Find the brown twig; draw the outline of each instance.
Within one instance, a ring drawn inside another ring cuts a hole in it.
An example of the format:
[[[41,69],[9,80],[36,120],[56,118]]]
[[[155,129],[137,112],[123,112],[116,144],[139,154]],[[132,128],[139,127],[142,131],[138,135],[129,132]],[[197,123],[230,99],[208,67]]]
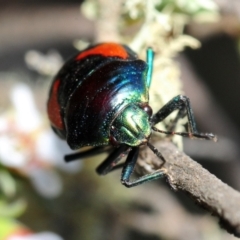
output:
[[[171,187],[175,190],[181,190],[190,195],[195,201],[197,203],[219,218],[221,226],[231,233],[240,238],[240,193],[233,189],[229,186],[210,173],[198,163],[180,151],[170,142],[159,142],[154,144],[161,152],[167,161],[162,168],[166,173],[166,177]],[[151,166],[152,170],[158,170],[161,165],[161,160],[154,156],[152,156],[152,152],[148,149],[147,149],[141,153],[140,159],[138,167],[140,166],[141,170],[145,172],[149,172],[149,166]]]

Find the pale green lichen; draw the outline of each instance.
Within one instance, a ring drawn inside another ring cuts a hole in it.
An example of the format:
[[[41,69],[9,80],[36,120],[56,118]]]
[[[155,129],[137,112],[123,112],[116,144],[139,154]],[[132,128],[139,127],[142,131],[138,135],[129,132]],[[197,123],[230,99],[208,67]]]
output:
[[[183,34],[183,30],[186,24],[192,19],[200,19],[200,16],[212,16],[212,19],[216,19],[217,13],[217,7],[213,1],[209,0],[202,1],[194,0],[178,0],[166,1],[149,0],[147,1],[135,0],[125,2],[123,9],[122,27],[125,28],[141,22],[141,27],[136,31],[135,35],[130,36],[123,36],[122,41],[128,43],[130,47],[140,54],[140,58],[144,58],[146,48],[150,46],[154,49],[155,53],[154,70],[152,84],[150,90],[150,104],[155,112],[158,110],[171,99],[178,94],[183,94],[179,67],[173,58],[186,47],[197,48],[200,46],[200,42],[196,39],[188,35]],[[176,115],[175,113],[157,126],[163,130]],[[182,144],[179,136],[175,136],[174,140],[180,148]],[[180,131],[184,131],[184,129],[180,123],[175,130]]]
[[[152,84],[150,90],[150,104],[155,112],[158,110],[171,99],[175,96],[183,93],[179,67],[173,58],[186,47],[197,48],[200,46],[200,42],[196,39],[188,35],[184,34],[184,27],[191,21],[213,21],[218,19],[218,9],[216,4],[211,0],[133,0],[129,1],[125,1],[120,10],[119,25],[115,27],[119,30],[119,42],[129,45],[133,50],[139,54],[140,58],[145,59],[146,49],[151,46],[155,53],[154,67]],[[89,0],[84,2],[81,10],[84,14],[92,19],[98,20],[97,15],[100,6],[98,1]],[[168,118],[157,126],[163,130],[175,116],[174,113]],[[177,131],[184,131],[182,124],[178,124]],[[177,140],[178,146],[182,146],[181,141]],[[107,35],[105,41],[111,41]],[[180,139],[176,135],[173,140]],[[109,18],[105,21],[111,21]]]

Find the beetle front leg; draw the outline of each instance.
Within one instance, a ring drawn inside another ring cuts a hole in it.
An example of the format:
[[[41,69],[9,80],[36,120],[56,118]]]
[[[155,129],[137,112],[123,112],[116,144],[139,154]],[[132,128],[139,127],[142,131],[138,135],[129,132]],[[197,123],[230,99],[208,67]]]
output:
[[[174,131],[174,130],[176,127],[179,120],[185,117],[187,113],[186,114],[186,109],[180,109],[177,114],[175,118],[172,120],[171,121],[166,127],[166,129],[170,132]]]
[[[139,152],[139,148],[137,147],[132,149],[127,158],[122,171],[121,182],[124,186],[128,187],[128,188],[136,186],[146,182],[154,180],[160,178],[164,177],[165,173],[163,171],[159,170],[155,172],[145,175],[135,180],[131,181],[130,182],[130,178],[132,174],[137,161],[138,156]]]
[[[181,95],[178,95],[171,100],[160,109],[157,113],[153,115],[150,121],[152,126],[162,121],[173,112],[173,111],[178,110],[183,113],[184,109],[186,109],[186,113],[188,120],[188,125],[189,133],[178,133],[179,135],[191,137],[201,138],[209,140],[216,140],[216,136],[211,133],[200,133],[197,131],[196,124],[194,117],[193,111],[191,107],[189,99],[185,96]],[[175,132],[166,132],[164,133],[171,134],[175,134]],[[155,130],[154,127],[153,130]]]

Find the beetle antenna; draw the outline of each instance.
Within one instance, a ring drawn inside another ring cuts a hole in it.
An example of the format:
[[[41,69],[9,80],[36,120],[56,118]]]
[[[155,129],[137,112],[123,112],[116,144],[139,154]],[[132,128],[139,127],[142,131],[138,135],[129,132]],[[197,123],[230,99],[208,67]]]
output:
[[[165,163],[166,161],[164,157],[162,155],[158,150],[158,149],[148,142],[147,141],[147,146],[152,150],[154,154],[158,157]]]
[[[217,141],[217,137],[214,134],[210,133],[198,133],[186,132],[182,132],[166,131],[162,130],[155,128],[157,127],[152,127],[152,131],[153,130],[157,132],[162,133],[169,135],[179,135],[183,137],[194,138],[204,139],[209,140],[213,140],[215,142]]]

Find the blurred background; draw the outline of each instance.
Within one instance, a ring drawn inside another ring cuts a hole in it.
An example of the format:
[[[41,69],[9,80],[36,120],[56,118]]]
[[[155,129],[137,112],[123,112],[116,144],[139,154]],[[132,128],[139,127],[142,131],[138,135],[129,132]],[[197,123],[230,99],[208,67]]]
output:
[[[240,191],[240,164],[239,160],[240,118],[239,108],[240,70],[239,46],[240,28],[240,2],[236,0],[207,0],[203,1],[191,0],[135,0],[121,1],[105,0],[91,1],[63,0],[59,1],[49,0],[12,0],[6,1],[0,0],[0,240],[80,240],[134,239],[149,240],[167,239],[169,240],[236,239],[218,226],[217,220],[206,211],[200,208],[187,196],[180,192],[175,192],[169,188],[164,179],[149,183],[130,189],[123,187],[120,182],[121,171],[114,172],[104,177],[99,177],[94,170],[107,154],[102,154],[88,160],[65,163],[63,159],[64,155],[72,152],[65,142],[57,138],[51,130],[46,113],[46,103],[52,79],[67,58],[91,43],[102,41],[115,41],[127,44],[144,59],[146,48],[151,45],[156,53],[153,86],[150,93],[151,106],[157,110],[174,96],[182,92],[191,99],[199,130],[216,133],[219,139],[218,143],[177,138],[172,139],[180,148],[223,181]],[[164,128],[167,123],[163,123],[160,127]]]

